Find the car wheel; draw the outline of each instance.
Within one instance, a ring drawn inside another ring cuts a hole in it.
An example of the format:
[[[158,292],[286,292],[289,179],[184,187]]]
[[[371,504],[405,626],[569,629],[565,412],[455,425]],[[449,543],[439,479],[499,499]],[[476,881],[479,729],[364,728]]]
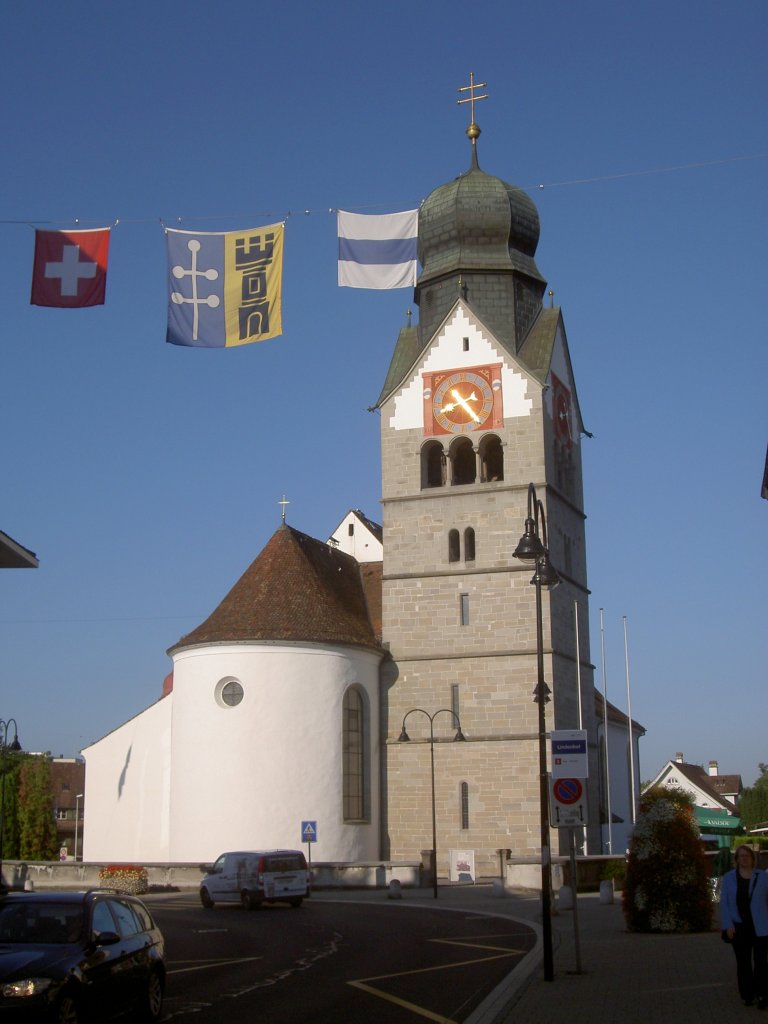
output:
[[[243,890],[241,893],[241,904],[244,909],[249,910],[254,910],[258,908],[260,904],[260,900],[251,892],[247,890]]]
[[[79,1004],[72,994],[64,993],[59,1000],[56,1007],[55,1016],[55,1020],[56,1024],[81,1024],[83,1018],[81,1014]]]
[[[300,907],[302,903],[302,897],[295,897],[289,900],[291,907],[296,908]]]
[[[162,1012],[164,989],[164,980],[160,970],[153,970],[150,974],[146,990],[144,994],[139,1014],[139,1020],[146,1022],[154,1022],[159,1020]]]
[[[207,889],[204,886],[200,891],[200,896],[201,902],[203,907],[207,909],[213,908],[214,902],[211,897]]]

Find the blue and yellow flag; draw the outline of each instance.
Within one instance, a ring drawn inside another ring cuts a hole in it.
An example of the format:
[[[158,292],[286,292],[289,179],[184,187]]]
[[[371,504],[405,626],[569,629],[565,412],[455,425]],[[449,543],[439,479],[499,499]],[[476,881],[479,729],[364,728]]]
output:
[[[277,337],[282,333],[282,266],[284,225],[282,223],[254,229],[222,233],[194,232],[166,229],[169,291],[167,342],[178,345],[207,348],[232,347]]]

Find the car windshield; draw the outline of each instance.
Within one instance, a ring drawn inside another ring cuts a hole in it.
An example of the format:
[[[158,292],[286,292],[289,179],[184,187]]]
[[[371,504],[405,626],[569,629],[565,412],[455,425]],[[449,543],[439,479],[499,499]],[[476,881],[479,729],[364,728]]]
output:
[[[0,903],[0,943],[65,944],[76,942],[80,939],[82,928],[82,908],[71,903],[44,902],[26,903],[12,901],[7,903]]]

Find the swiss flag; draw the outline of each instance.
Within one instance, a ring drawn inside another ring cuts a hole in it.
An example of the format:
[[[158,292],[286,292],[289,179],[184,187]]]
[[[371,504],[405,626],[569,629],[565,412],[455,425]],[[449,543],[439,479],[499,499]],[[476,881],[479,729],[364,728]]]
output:
[[[104,304],[110,228],[103,229],[68,231],[50,231],[36,230],[35,235],[35,250],[31,296],[31,304],[50,307],[83,307]]]

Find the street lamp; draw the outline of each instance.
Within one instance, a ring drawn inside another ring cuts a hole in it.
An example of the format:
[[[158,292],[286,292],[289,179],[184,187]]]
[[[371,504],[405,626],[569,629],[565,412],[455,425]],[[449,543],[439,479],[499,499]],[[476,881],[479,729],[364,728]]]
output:
[[[5,794],[5,754],[7,750],[17,752],[22,749],[18,739],[17,724],[14,718],[6,720],[0,719],[0,772],[2,772],[2,780],[0,784],[0,891],[5,889],[2,872],[5,814],[4,806]],[[9,732],[12,725],[13,729],[13,739],[9,742]]]
[[[76,808],[75,829],[74,858],[76,862],[78,858],[78,849],[79,803],[82,798],[83,798],[84,794],[76,794]]]
[[[515,558],[535,564],[535,573],[530,582],[536,586],[536,597],[537,685],[534,690],[534,701],[538,706],[538,728],[540,792],[541,863],[542,912],[544,976],[546,981],[553,981],[553,959],[551,909],[551,854],[549,842],[548,787],[546,745],[546,724],[545,705],[549,701],[551,692],[544,679],[543,631],[542,618],[542,586],[551,591],[561,580],[550,562],[547,541],[546,521],[543,504],[537,497],[534,485],[530,482],[528,490],[528,513],[525,522],[525,532],[514,553]]]
[[[438,899],[437,872],[436,806],[435,797],[434,741],[433,723],[436,716],[444,712],[450,714],[455,721],[457,729],[453,742],[467,740],[461,729],[459,717],[452,709],[442,708],[430,715],[426,710],[419,708],[413,708],[406,713],[403,719],[401,733],[397,742],[409,742],[410,738],[406,731],[405,724],[409,715],[418,712],[425,715],[429,719],[430,730],[431,788],[432,814],[432,851],[433,885],[434,898]]]

